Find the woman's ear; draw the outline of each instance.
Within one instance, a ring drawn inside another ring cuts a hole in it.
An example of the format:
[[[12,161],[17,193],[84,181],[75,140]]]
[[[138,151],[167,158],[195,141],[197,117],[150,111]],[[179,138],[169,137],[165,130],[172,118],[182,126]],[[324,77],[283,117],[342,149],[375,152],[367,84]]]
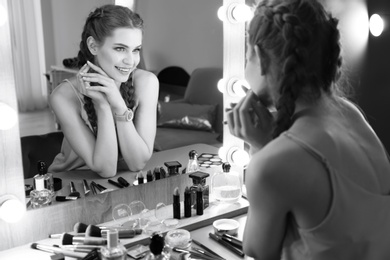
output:
[[[256,58],[257,59],[259,60],[260,70],[261,68],[261,75],[263,76],[268,72],[269,64],[269,60],[268,58],[262,49],[257,45],[254,46],[254,47]]]
[[[97,54],[97,50],[98,46],[96,41],[95,40],[92,36],[89,36],[87,39],[87,44],[88,48],[92,55],[96,55]]]

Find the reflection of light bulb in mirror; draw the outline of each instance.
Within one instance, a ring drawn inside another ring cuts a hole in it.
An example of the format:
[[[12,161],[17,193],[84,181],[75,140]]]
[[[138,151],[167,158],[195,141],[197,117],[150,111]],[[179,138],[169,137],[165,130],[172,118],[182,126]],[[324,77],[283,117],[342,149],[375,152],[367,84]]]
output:
[[[9,195],[5,195],[4,197],[0,198],[0,219],[2,219],[6,222],[10,223],[14,223],[18,221],[22,218],[25,211],[25,207],[15,196]]]
[[[223,146],[221,147],[220,147],[218,151],[218,156],[223,160],[221,161],[226,161],[227,149],[227,148]]]
[[[224,21],[226,16],[226,8],[223,6],[222,6],[218,9],[217,14],[218,18],[222,21]]]
[[[8,19],[8,15],[6,10],[5,9],[1,4],[0,7],[0,26],[2,26],[7,23]]]
[[[233,5],[229,6],[229,20],[232,22],[240,23],[248,21],[252,19],[254,15],[250,7],[244,4],[231,4]]]
[[[0,103],[0,130],[7,130],[11,128],[16,124],[17,120],[17,114],[15,110],[11,107],[8,105],[4,103]]]
[[[246,95],[246,91],[244,91],[244,87],[247,91],[248,89],[249,91],[250,87],[247,81],[245,80],[237,80],[232,84],[232,88],[233,92],[236,95],[240,97],[244,97]]]
[[[217,87],[220,92],[223,93],[225,92],[225,82],[223,78],[219,80],[217,84]]]
[[[376,37],[379,36],[380,36],[383,31],[384,27],[383,19],[377,14],[373,14],[370,18],[369,22],[369,26],[371,34]]]
[[[247,165],[249,161],[249,154],[245,151],[236,147],[233,147],[229,149],[228,154],[228,161],[232,164],[234,164],[240,167],[243,167]]]

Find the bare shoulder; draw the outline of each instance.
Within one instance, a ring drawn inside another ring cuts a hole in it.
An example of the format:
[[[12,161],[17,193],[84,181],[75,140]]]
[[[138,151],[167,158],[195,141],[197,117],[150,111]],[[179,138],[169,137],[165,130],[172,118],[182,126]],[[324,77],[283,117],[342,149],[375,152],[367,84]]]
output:
[[[73,88],[76,84],[76,79],[74,78],[70,78],[69,81],[64,81],[59,84],[53,91],[50,95],[49,100],[49,102],[52,108],[59,106],[61,107],[65,105],[70,106],[76,102],[78,102],[77,97]]]
[[[134,79],[135,87],[137,92],[147,92],[154,91],[152,92],[158,91],[158,80],[156,75],[151,72],[145,70],[139,69],[137,69],[134,73]]]

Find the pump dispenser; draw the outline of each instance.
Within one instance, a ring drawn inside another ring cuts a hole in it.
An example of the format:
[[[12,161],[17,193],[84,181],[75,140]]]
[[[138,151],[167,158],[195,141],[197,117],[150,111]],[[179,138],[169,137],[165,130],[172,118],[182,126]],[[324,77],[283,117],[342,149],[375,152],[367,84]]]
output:
[[[187,165],[187,169],[186,172],[189,173],[195,172],[199,170],[199,166],[198,161],[197,159],[198,155],[196,151],[197,150],[191,150],[189,153],[189,160]]]
[[[119,238],[118,231],[116,230],[108,230],[107,233],[107,247],[102,247],[100,251],[101,253],[102,260],[125,260],[127,256],[126,257],[127,252],[125,247],[119,243],[118,236]]]
[[[241,184],[238,173],[233,172],[229,172],[231,167],[229,163],[222,163],[222,171],[215,174],[212,179],[212,193],[217,201],[224,202],[229,202],[233,203],[239,200],[242,194],[241,188]]]

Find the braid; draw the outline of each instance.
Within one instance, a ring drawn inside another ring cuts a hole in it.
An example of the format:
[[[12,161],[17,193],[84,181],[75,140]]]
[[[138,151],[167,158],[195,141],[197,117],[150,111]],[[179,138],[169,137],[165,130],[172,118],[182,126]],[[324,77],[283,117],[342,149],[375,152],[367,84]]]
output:
[[[272,64],[276,68],[274,77],[279,79],[278,98],[275,105],[278,112],[273,132],[273,138],[277,137],[292,125],[292,117],[295,111],[295,104],[298,97],[306,98],[311,97],[314,101],[321,96],[321,91],[330,92],[332,85],[338,78],[341,65],[341,59],[340,55],[341,49],[339,42],[340,35],[337,26],[338,21],[330,16],[317,0],[264,0],[257,7],[249,28],[249,44],[259,46],[261,59],[268,65]],[[264,67],[268,74],[269,69]]]

